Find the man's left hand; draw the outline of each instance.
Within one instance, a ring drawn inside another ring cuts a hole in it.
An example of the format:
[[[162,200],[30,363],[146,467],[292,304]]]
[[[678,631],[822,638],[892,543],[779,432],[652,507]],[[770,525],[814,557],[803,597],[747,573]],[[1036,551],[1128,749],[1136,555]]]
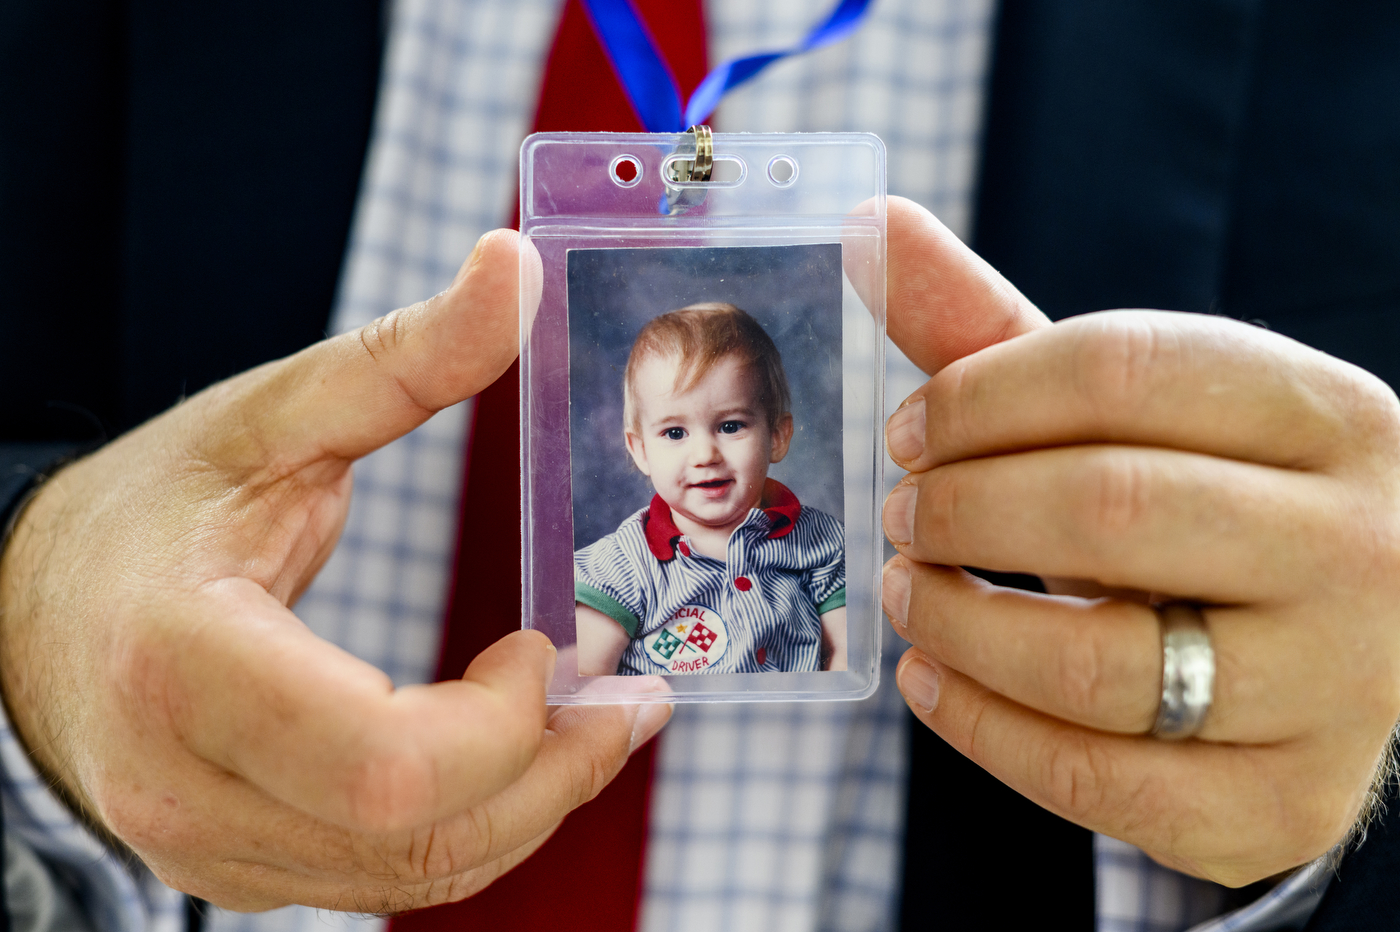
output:
[[[885,569],[884,602],[897,630],[915,645],[901,661],[897,682],[916,715],[949,743],[1026,797],[1075,822],[1134,844],[1167,866],[1230,885],[1247,883],[1314,860],[1345,837],[1366,804],[1400,710],[1400,404],[1388,386],[1362,370],[1263,329],[1226,319],[1151,311],[1112,311],[1051,325],[1013,288],[917,207],[891,199],[890,332],[912,359],[935,376],[892,417],[887,434],[891,455],[910,473],[885,503],[884,524],[899,553]],[[1149,597],[1201,603],[1216,655],[1214,702],[1196,739],[1173,743],[1149,736],[1161,700],[1162,641]],[[1044,595],[993,586],[967,573],[962,565],[1080,581],[1080,589],[1118,593],[1098,598]]]

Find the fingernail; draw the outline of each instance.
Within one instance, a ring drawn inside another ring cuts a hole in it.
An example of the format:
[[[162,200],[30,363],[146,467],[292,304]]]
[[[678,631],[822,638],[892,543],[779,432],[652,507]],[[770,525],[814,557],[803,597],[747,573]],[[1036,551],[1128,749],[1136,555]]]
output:
[[[640,706],[634,724],[629,747],[629,755],[656,735],[669,719],[672,713],[673,705],[664,703],[648,703]]]
[[[454,280],[454,284],[460,282],[472,274],[482,260],[483,254],[482,246],[487,234],[483,234],[478,239],[468,256],[460,268],[458,274]]]
[[[899,408],[892,416],[887,423],[886,435],[889,454],[897,463],[909,463],[921,456],[924,450],[926,434],[926,402],[922,397]]]
[[[912,483],[904,482],[897,486],[889,496],[884,506],[883,519],[886,536],[895,544],[907,544],[912,542],[917,493],[917,489]]]
[[[901,557],[895,557],[885,564],[882,577],[882,599],[884,610],[902,633],[907,624],[911,589],[911,575],[908,566]]]
[[[919,657],[914,657],[904,664],[897,674],[897,682],[901,692],[912,706],[926,713],[933,712],[939,702],[940,680],[939,674],[933,666]]]

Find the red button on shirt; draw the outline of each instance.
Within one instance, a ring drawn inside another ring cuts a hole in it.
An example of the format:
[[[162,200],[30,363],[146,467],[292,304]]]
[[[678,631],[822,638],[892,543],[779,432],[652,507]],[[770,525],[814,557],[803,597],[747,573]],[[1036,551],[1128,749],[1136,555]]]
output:
[[[766,648],[760,646],[755,653],[755,659],[758,665],[763,666],[766,661]]]
[[[685,542],[679,542],[679,549],[681,554],[687,557],[691,556],[691,550]]]
[[[752,586],[751,582],[747,577],[741,576],[735,579],[734,584],[739,591],[748,591]]]

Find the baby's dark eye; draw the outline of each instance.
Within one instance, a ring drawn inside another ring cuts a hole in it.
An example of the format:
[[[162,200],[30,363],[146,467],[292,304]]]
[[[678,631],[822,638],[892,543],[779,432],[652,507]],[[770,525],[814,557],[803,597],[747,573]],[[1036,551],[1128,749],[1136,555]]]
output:
[[[733,434],[738,432],[745,427],[744,422],[730,420],[723,422],[720,427],[721,432],[727,434]]]
[[[674,441],[684,440],[686,433],[684,429],[677,427],[673,427],[668,429],[664,432],[664,436],[668,439]]]

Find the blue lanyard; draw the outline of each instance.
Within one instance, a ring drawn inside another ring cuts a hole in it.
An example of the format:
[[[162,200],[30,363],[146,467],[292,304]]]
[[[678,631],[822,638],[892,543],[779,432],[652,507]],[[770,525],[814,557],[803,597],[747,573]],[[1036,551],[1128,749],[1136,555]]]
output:
[[[873,0],[842,0],[827,18],[808,33],[802,42],[792,48],[765,52],[728,61],[713,69],[698,86],[683,110],[677,84],[654,41],[628,0],[582,0],[623,86],[648,133],[677,133],[708,118],[727,91],[748,81],[772,63],[791,55],[810,51],[844,39],[860,25]]]

